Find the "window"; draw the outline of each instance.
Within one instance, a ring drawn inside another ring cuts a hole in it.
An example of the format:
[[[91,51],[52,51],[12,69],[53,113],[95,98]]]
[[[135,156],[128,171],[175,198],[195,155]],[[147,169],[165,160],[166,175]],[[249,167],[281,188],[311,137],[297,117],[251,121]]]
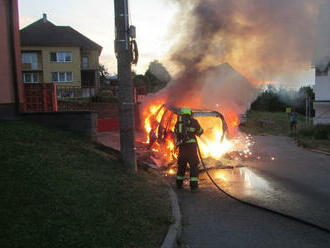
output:
[[[87,56],[83,56],[82,59],[82,68],[84,69],[88,68],[88,57]]]
[[[39,77],[38,73],[23,73],[23,82],[26,83],[39,83]]]
[[[72,52],[51,52],[50,55],[50,61],[53,62],[72,62]]]
[[[37,53],[22,53],[22,64],[29,64],[31,65],[31,69],[38,69],[38,58]]]
[[[67,72],[66,75],[66,81],[71,82],[73,81],[72,74],[72,72]]]
[[[72,72],[52,72],[52,82],[71,82],[73,81],[73,77]]]
[[[52,62],[56,62],[57,60],[57,53],[53,52],[52,52],[50,56],[51,63]]]

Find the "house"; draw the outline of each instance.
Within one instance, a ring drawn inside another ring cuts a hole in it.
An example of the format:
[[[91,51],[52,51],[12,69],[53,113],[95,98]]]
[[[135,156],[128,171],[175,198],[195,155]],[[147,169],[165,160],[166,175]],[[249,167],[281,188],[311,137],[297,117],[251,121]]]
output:
[[[102,47],[69,26],[57,26],[48,20],[46,14],[43,14],[43,17],[39,20],[20,30],[21,42],[22,66],[22,75],[24,83],[55,83],[59,86],[98,87],[100,84],[99,71],[99,57],[102,51]]]
[[[0,52],[1,50],[0,62],[0,119],[10,119],[15,117],[21,110],[24,100],[22,83],[21,79],[19,35],[18,20],[18,11],[17,0],[13,0],[9,1],[0,1]]]
[[[330,124],[330,80],[329,65],[325,66],[327,67],[322,67],[320,66],[316,67],[315,72],[316,70],[315,85],[314,89],[315,91],[315,100],[313,105],[314,105],[315,114],[314,123],[315,125],[320,124]]]
[[[318,27],[318,32],[315,51],[314,53],[313,64],[315,68],[315,96],[314,107],[315,113],[314,124],[330,124],[330,64],[330,36],[328,35],[330,30],[329,24],[330,18],[328,14],[330,10],[330,3],[326,3],[321,6]]]

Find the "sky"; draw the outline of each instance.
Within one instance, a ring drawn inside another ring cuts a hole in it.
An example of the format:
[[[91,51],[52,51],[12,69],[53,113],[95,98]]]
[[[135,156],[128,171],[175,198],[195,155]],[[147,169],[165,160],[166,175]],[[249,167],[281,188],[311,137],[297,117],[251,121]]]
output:
[[[40,19],[43,13],[47,13],[47,19],[56,25],[63,26],[70,26],[86,36],[103,47],[103,50],[100,59],[100,63],[105,65],[111,73],[116,73],[117,69],[116,60],[114,53],[114,0],[18,0],[19,5],[20,23],[20,29]],[[154,60],[165,61],[166,55],[173,41],[169,38],[169,31],[173,23],[174,17],[178,11],[175,5],[171,1],[149,0],[129,0],[129,4],[131,24],[136,26],[137,30],[137,40],[139,49],[140,57],[138,65],[131,68],[138,73],[144,73],[148,67],[149,63]]]
[[[105,65],[111,74],[117,73],[117,64],[114,52],[114,0],[18,0],[19,5],[20,23],[20,27],[22,28],[42,18],[42,14],[46,12],[48,20],[57,25],[70,26],[102,46],[103,50],[100,59],[100,63]],[[173,76],[176,71],[176,67],[166,57],[169,53],[170,48],[177,40],[179,36],[173,38],[173,34],[180,34],[180,30],[176,30],[175,18],[179,12],[178,6],[173,1],[167,0],[129,0],[130,20],[131,24],[136,26],[137,30],[137,39],[140,55],[140,59],[138,65],[132,68],[135,72],[143,74],[147,69],[150,62],[157,60],[164,64]],[[292,80],[298,83],[291,85],[285,85],[288,79],[277,78],[273,79],[280,85],[283,80],[283,86],[294,87],[313,84],[315,80],[313,70],[308,70],[295,76]]]

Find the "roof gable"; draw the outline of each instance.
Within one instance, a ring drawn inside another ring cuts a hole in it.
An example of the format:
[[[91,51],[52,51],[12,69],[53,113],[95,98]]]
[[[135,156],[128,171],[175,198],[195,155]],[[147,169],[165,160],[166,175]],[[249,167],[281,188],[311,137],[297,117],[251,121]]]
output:
[[[68,26],[57,26],[49,21],[47,20],[41,19],[20,30],[21,42],[21,46],[76,46],[87,49],[96,49],[100,52],[102,51],[102,47],[88,38],[72,28]]]

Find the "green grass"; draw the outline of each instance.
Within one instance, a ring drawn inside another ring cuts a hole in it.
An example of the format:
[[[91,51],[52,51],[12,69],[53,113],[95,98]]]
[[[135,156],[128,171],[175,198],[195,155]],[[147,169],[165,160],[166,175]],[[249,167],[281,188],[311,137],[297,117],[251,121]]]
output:
[[[269,134],[272,135],[289,135],[291,134],[288,116],[286,113],[276,112],[270,112],[248,111],[248,120],[246,125],[241,127],[242,131],[255,135]],[[305,124],[304,116],[298,115],[297,130],[301,129]]]
[[[308,137],[298,137],[298,144],[302,146],[302,147],[314,149],[320,150],[325,152],[330,153],[330,140],[321,140]]]
[[[60,130],[46,128],[38,125],[20,121],[0,122],[0,233],[0,247],[7,247],[159,247],[171,221],[168,194],[158,175],[151,172],[140,172],[137,176],[124,170],[119,162],[93,150],[93,146],[88,139]]]
[[[270,112],[248,111],[248,120],[246,125],[239,128],[244,132],[249,133],[255,135],[286,135],[290,136],[295,137],[299,145],[308,148],[314,149],[318,149],[326,152],[330,152],[330,132],[329,127],[310,127],[306,128],[305,123],[305,119],[303,115],[298,115],[297,128],[297,132],[293,134],[290,130],[289,121],[288,117],[286,113],[274,112]],[[328,135],[326,134],[328,131]]]
[[[304,128],[298,131],[297,139],[299,144],[303,146],[304,147],[321,150],[330,153],[330,126],[328,125],[315,125],[317,126],[307,127],[309,128]]]

